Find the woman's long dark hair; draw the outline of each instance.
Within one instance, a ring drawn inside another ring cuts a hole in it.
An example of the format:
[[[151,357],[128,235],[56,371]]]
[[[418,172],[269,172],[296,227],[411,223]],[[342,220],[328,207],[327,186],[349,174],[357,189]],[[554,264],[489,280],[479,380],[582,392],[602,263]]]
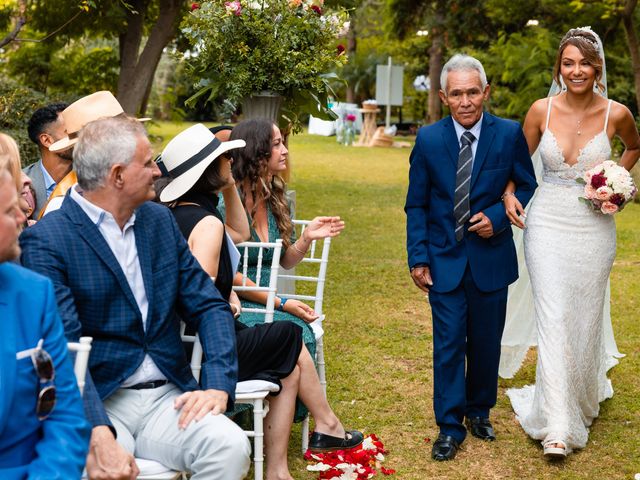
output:
[[[252,225],[255,229],[255,216],[258,202],[263,199],[270,207],[273,214],[285,248],[291,244],[290,238],[293,228],[288,204],[285,193],[286,184],[280,176],[275,174],[269,179],[268,162],[271,156],[274,123],[266,119],[250,119],[239,123],[233,130],[229,140],[244,139],[247,145],[243,148],[230,151],[233,159],[232,170],[234,178],[239,185],[243,202],[249,195],[253,202],[253,207],[250,213],[252,220]]]

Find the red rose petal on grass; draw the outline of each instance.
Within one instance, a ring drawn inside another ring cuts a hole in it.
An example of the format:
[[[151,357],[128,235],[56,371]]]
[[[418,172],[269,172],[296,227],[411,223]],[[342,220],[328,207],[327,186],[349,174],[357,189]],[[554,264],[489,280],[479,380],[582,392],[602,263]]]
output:
[[[392,475],[396,473],[396,470],[392,469],[388,469],[384,467],[381,467],[381,472],[385,475]]]
[[[425,443],[430,443],[431,439],[428,437],[424,437],[424,439],[423,439]]]

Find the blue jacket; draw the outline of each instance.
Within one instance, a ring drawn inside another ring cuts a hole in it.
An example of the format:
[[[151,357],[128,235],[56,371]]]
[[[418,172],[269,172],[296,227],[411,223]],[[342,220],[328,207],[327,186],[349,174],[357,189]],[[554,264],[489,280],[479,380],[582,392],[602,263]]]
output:
[[[88,448],[90,429],[83,413],[82,403],[68,353],[61,320],[58,314],[51,282],[42,276],[10,263],[0,263],[0,476],[3,480],[22,479],[79,479],[82,473]],[[16,353],[36,347],[40,339],[44,340],[43,348],[51,355],[55,367],[56,405],[49,417],[41,422],[37,417],[36,408],[39,380],[30,357],[16,359]]]
[[[109,397],[142,363],[145,353],[149,354],[162,373],[183,392],[200,388],[192,375],[179,332],[180,318],[199,332],[206,358],[202,366],[201,386],[226,391],[232,404],[237,380],[237,359],[233,318],[228,304],[221,296],[208,276],[193,257],[171,213],[166,207],[148,202],[137,208],[134,228],[137,249],[149,306],[146,332],[143,328],[141,314],[123,271],[99,230],[76,202],[67,195],[60,209],[50,213],[34,226],[26,229],[20,237],[23,265],[52,279],[67,338],[75,340],[82,336],[93,336],[88,375],[84,398],[87,416],[94,426],[110,424],[101,401]]]
[[[482,291],[489,292],[504,288],[518,278],[516,253],[512,238],[512,231],[500,198],[509,179],[516,183],[516,194],[523,206],[527,204],[537,186],[527,144],[519,124],[484,112],[480,137],[474,160],[470,189],[470,202],[471,216],[482,211],[492,222],[494,235],[486,240],[476,234],[465,231],[465,238],[459,243],[455,238],[454,197],[459,146],[452,118],[447,117],[434,124],[420,129],[410,159],[409,185],[405,207],[407,218],[407,247],[409,268],[424,264],[430,267],[434,291],[444,293],[458,287],[468,263],[476,286]]]

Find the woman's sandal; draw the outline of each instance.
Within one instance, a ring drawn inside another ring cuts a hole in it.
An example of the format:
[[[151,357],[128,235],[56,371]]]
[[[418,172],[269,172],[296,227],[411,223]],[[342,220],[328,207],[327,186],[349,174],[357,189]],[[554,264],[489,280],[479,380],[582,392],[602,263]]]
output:
[[[567,457],[567,449],[566,445],[563,441],[555,440],[545,441],[543,446],[544,450],[544,456],[551,459],[562,459]]]

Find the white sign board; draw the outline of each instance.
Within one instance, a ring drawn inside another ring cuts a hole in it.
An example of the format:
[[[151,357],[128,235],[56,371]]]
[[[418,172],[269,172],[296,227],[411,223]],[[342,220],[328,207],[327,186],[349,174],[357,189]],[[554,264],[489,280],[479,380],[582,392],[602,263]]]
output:
[[[403,66],[392,66],[390,76],[389,75],[389,65],[377,65],[376,78],[376,100],[378,105],[402,106],[403,102]],[[388,81],[389,77],[390,77],[391,82],[390,89]],[[391,102],[388,101],[389,91]]]

